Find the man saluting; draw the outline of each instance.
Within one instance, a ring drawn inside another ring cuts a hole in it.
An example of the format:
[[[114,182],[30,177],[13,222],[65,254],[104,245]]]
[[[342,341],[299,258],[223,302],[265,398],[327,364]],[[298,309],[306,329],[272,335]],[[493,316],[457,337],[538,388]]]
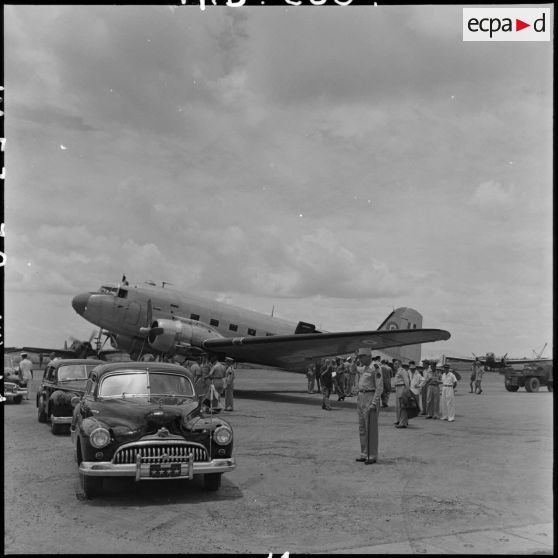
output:
[[[358,352],[358,358],[364,367],[360,374],[358,382],[357,410],[358,414],[361,455],[356,461],[372,464],[376,462],[378,453],[378,418],[381,395],[383,391],[383,378],[379,362],[380,356],[373,357],[369,348],[361,348]]]

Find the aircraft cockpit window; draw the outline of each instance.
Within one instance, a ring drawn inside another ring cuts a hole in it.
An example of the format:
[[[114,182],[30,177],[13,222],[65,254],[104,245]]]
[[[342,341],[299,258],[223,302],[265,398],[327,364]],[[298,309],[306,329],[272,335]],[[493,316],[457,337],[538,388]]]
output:
[[[105,286],[101,286],[100,290],[100,293],[105,294],[111,294],[113,295],[117,293],[118,289],[115,287]]]
[[[248,335],[255,336],[256,336],[256,330],[254,329],[248,328],[248,332],[247,330]]]
[[[127,290],[123,288],[119,288],[118,291],[117,296],[120,298],[127,298],[128,291]]]

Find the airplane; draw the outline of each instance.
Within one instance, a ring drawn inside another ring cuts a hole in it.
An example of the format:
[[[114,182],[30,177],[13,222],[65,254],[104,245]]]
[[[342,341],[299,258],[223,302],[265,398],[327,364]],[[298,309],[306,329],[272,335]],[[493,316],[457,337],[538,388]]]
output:
[[[420,343],[450,339],[450,332],[439,329],[421,329],[422,315],[410,308],[397,308],[385,320],[377,331],[327,332],[316,329],[315,325],[304,321],[293,322],[182,292],[165,286],[159,287],[150,281],[141,286],[129,284],[124,277],[122,282],[104,284],[98,290],[76,295],[72,300],[73,309],[85,319],[110,333],[119,349],[127,351],[134,360],[146,353],[169,356],[181,355],[193,358],[202,354],[216,355],[219,360],[229,357],[238,362],[251,363],[294,371],[305,371],[311,359],[353,353],[360,347],[366,346],[375,351],[390,349],[390,353],[405,361],[420,360]]]
[[[474,359],[468,358],[445,356],[443,358],[444,363],[453,364],[459,363],[472,364],[477,358],[487,371],[500,370],[516,367],[522,367],[527,364],[533,364],[548,363],[552,362],[552,358],[541,358],[542,354],[542,350],[541,353],[533,358],[507,358],[507,353],[502,357],[497,358],[493,352],[487,352],[484,357],[478,357],[473,353]]]

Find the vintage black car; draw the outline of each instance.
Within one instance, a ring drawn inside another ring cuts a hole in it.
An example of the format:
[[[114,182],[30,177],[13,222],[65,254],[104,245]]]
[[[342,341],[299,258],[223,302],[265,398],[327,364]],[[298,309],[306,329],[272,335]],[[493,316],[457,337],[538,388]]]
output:
[[[5,355],[4,358],[4,378],[3,387],[4,389],[3,394],[4,400],[11,401],[17,404],[21,403],[23,397],[27,397],[28,391],[27,386],[27,382],[20,377],[17,366],[12,358]]]
[[[236,462],[232,456],[233,434],[231,426],[219,417],[202,414],[202,397],[196,396],[192,373],[177,364],[154,362],[121,362],[101,365],[91,371],[83,398],[76,405],[71,431],[81,483],[85,496],[89,498],[102,491],[103,477],[133,477],[136,481],[158,479],[192,479],[194,475],[203,475],[206,490],[219,490],[222,473],[233,470]]]
[[[38,421],[42,423],[50,422],[53,435],[68,431],[71,424],[74,406],[71,401],[74,396],[80,397],[84,394],[87,378],[90,371],[103,361],[90,359],[55,359],[47,364],[40,387],[36,396],[36,401]]]

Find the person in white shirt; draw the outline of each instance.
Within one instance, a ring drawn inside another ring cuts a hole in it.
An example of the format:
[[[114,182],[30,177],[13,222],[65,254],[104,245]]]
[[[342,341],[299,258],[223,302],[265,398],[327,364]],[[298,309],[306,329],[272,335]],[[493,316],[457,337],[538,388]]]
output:
[[[27,357],[27,353],[21,352],[21,360],[19,364],[19,370],[21,379],[27,383],[27,394],[25,397],[25,399],[29,400],[29,394],[31,386],[31,381],[33,378],[32,369],[33,365],[31,361]]]
[[[421,394],[424,383],[424,380],[422,375],[416,366],[416,364],[414,361],[410,361],[409,365],[410,369],[410,377],[411,375],[410,388],[411,392],[414,394],[421,412],[423,411],[422,401]]]
[[[440,403],[441,413],[441,420],[446,420],[452,423],[455,419],[455,400],[454,389],[457,383],[457,379],[451,370],[449,364],[444,364],[443,368],[444,370],[442,374],[442,390]]]

